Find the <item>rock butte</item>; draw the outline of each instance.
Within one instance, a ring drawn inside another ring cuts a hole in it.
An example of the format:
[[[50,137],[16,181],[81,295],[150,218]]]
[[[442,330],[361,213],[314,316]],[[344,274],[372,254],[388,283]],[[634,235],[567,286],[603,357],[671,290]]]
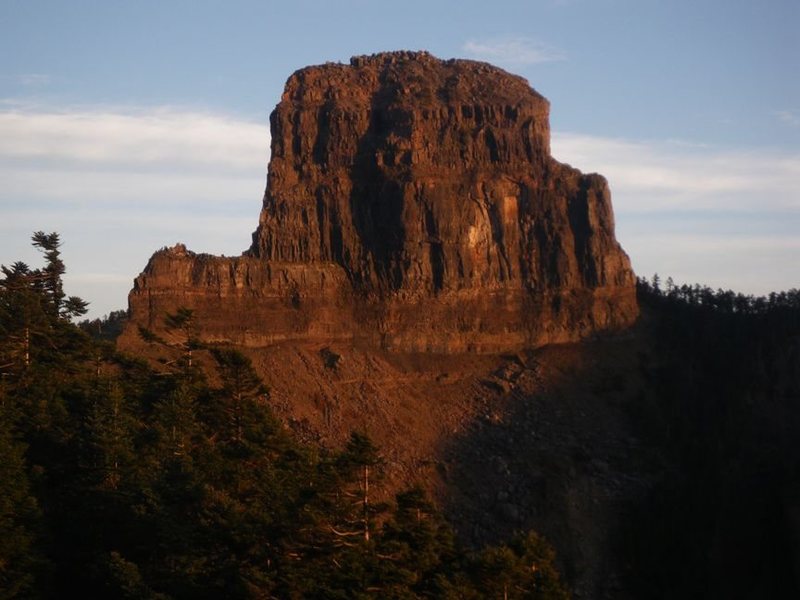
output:
[[[138,325],[161,331],[165,315],[181,307],[193,308],[199,335],[204,340],[255,347],[284,342],[312,343],[351,342],[399,352],[499,352],[581,339],[596,332],[626,327],[636,319],[635,278],[628,258],[616,240],[608,182],[598,174],[585,175],[551,157],[549,143],[549,103],[522,79],[488,64],[464,60],[440,60],[424,52],[395,52],[351,58],[350,64],[328,64],[300,69],[289,78],[279,104],[271,115],[272,147],[263,206],[250,249],[236,258],[191,253],[182,244],[155,252],[129,295],[130,321],[121,345],[134,345]]]

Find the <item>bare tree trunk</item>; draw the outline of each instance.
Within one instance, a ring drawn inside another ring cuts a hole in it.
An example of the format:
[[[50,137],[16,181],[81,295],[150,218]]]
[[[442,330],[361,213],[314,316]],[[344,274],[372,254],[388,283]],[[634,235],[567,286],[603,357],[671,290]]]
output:
[[[235,415],[236,421],[236,442],[241,444],[243,436],[242,415],[242,396],[241,392],[237,392],[236,397]]]
[[[363,508],[364,530],[364,539],[368,542],[370,538],[369,523],[369,465],[364,465],[364,487]]]

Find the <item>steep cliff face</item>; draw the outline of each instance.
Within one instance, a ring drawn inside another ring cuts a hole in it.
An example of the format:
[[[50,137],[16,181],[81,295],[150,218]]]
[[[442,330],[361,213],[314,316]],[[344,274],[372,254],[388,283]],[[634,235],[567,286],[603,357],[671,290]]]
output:
[[[280,340],[320,342],[330,339],[361,339],[386,348],[404,351],[498,351],[578,339],[599,330],[625,327],[638,315],[629,260],[615,239],[608,183],[600,175],[585,175],[552,159],[549,149],[548,102],[520,78],[486,64],[460,60],[441,61],[426,53],[395,52],[351,59],[350,65],[331,64],[303,69],[290,76],[280,103],[271,116],[272,152],[263,207],[251,249],[240,258],[226,259],[191,254],[181,247],[155,254],[130,295],[131,320],[157,328],[164,313],[183,305],[195,309],[203,337],[257,346]]]

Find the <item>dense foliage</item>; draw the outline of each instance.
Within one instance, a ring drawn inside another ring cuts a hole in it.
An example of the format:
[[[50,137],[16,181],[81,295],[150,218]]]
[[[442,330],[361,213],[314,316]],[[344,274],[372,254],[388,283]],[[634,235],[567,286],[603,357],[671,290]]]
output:
[[[191,311],[181,310],[167,319],[180,341],[175,360],[157,371],[143,361],[117,354],[109,343],[86,333],[108,331],[109,323],[89,322],[78,328],[69,319],[85,312],[86,302],[63,296],[58,235],[35,233],[33,242],[45,252],[46,267],[34,271],[20,262],[2,270],[0,292],[0,598],[52,597],[167,598],[567,598],[553,565],[553,551],[534,533],[472,555],[459,548],[449,527],[419,489],[405,490],[391,505],[375,501],[381,468],[380,452],[366,436],[356,433],[341,451],[324,453],[298,443],[270,413],[269,395],[244,354],[221,346],[203,351],[215,368],[213,386],[198,363]]]
[[[632,565],[639,583],[639,598],[777,598],[800,597],[794,562],[800,554],[796,546],[800,532],[794,516],[800,512],[800,289],[756,297],[701,286],[675,285],[668,279],[664,287],[656,275],[651,281],[639,280],[638,288],[640,303],[652,329],[653,346],[641,358],[641,371],[646,379],[645,392],[637,401],[637,411],[652,444],[659,448],[665,467],[660,483],[631,519]]]

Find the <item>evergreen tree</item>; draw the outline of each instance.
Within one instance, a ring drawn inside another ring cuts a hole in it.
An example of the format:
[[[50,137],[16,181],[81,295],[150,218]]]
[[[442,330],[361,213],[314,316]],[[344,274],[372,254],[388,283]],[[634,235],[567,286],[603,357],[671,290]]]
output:
[[[37,531],[41,517],[38,503],[31,491],[24,458],[24,447],[14,434],[14,414],[9,402],[0,388],[0,599],[32,597],[37,587],[36,575],[41,576],[44,561],[36,546]]]
[[[195,325],[194,310],[184,307],[179,307],[175,313],[169,314],[165,317],[164,323],[168,331],[176,334],[178,339],[177,344],[181,350],[183,355],[183,366],[188,369],[192,369],[194,351],[198,349],[202,346],[198,338]]]
[[[545,600],[567,600],[570,596],[561,583],[559,575],[554,564],[555,555],[551,547],[539,536],[532,531],[526,535],[520,536],[507,545],[488,548],[481,554],[473,571],[475,575],[475,584],[482,597],[503,598],[504,600],[518,598],[529,598]]]
[[[61,305],[65,296],[63,289],[62,277],[65,272],[65,266],[60,257],[60,237],[58,233],[54,232],[46,234],[42,231],[36,231],[32,237],[33,245],[44,253],[46,264],[44,268],[37,273],[36,283],[42,290],[47,301],[46,306],[51,316],[55,318],[60,316]]]
[[[341,486],[338,491],[345,510],[341,516],[342,530],[339,534],[343,537],[350,537],[354,532],[358,532],[365,542],[369,542],[371,534],[375,526],[375,516],[385,510],[385,505],[375,503],[371,496],[371,487],[380,473],[379,468],[382,463],[378,450],[369,437],[363,434],[353,432],[344,450],[337,458],[337,471]]]
[[[224,414],[220,427],[225,442],[236,445],[241,445],[248,441],[257,443],[266,439],[274,431],[276,424],[266,409],[266,400],[268,396],[268,390],[256,373],[249,359],[239,351],[235,350],[214,348],[212,354],[216,362],[219,375],[222,381],[222,387],[219,391],[220,408]]]
[[[115,490],[119,487],[124,477],[132,471],[135,460],[134,439],[139,423],[120,387],[115,381],[110,381],[98,387],[89,416],[89,441],[93,467],[97,477],[96,482],[103,487]]]
[[[0,346],[0,371],[7,375],[19,375],[32,364],[34,352],[49,335],[50,323],[42,295],[35,286],[36,276],[24,262],[16,262],[9,268],[1,266],[3,277],[0,281],[0,334],[2,338]]]
[[[421,488],[415,487],[396,495],[396,508],[391,518],[383,525],[376,553],[379,560],[379,574],[377,578],[383,585],[382,595],[400,597],[404,594],[426,597],[442,597],[445,589],[443,582],[457,570],[455,542],[452,532],[430,502]]]
[[[186,381],[179,381],[176,387],[155,403],[153,410],[151,427],[156,437],[154,444],[157,448],[158,462],[162,467],[169,464],[174,464],[180,468],[187,468],[191,465],[195,448],[200,442],[201,431],[197,416],[196,392]]]
[[[64,296],[58,234],[34,233],[34,245],[45,253],[46,267],[34,271],[22,262],[1,270],[0,293],[0,598],[64,595],[131,598],[353,598],[480,597],[504,581],[519,586],[531,583],[518,570],[532,565],[528,550],[507,549],[506,567],[490,569],[491,560],[472,560],[454,544],[452,532],[419,489],[398,495],[396,509],[390,514],[374,493],[383,465],[377,448],[366,435],[353,434],[343,450],[329,454],[299,444],[270,413],[267,391],[246,355],[230,349],[212,349],[219,385],[211,388],[194,353],[199,348],[192,310],[181,309],[166,318],[181,353],[177,369],[157,375],[144,361],[115,354],[110,347],[92,340],[69,320],[85,309],[85,302]],[[481,570],[493,573],[486,583],[473,577]]]
[[[59,234],[55,232],[47,234],[41,231],[36,231],[32,237],[33,245],[44,253],[46,264],[42,270],[35,273],[34,281],[37,288],[41,289],[46,300],[46,310],[54,318],[68,318],[80,316],[87,312],[88,303],[76,296],[71,296],[65,300],[62,278],[66,270],[61,257],[60,247],[61,243]]]

